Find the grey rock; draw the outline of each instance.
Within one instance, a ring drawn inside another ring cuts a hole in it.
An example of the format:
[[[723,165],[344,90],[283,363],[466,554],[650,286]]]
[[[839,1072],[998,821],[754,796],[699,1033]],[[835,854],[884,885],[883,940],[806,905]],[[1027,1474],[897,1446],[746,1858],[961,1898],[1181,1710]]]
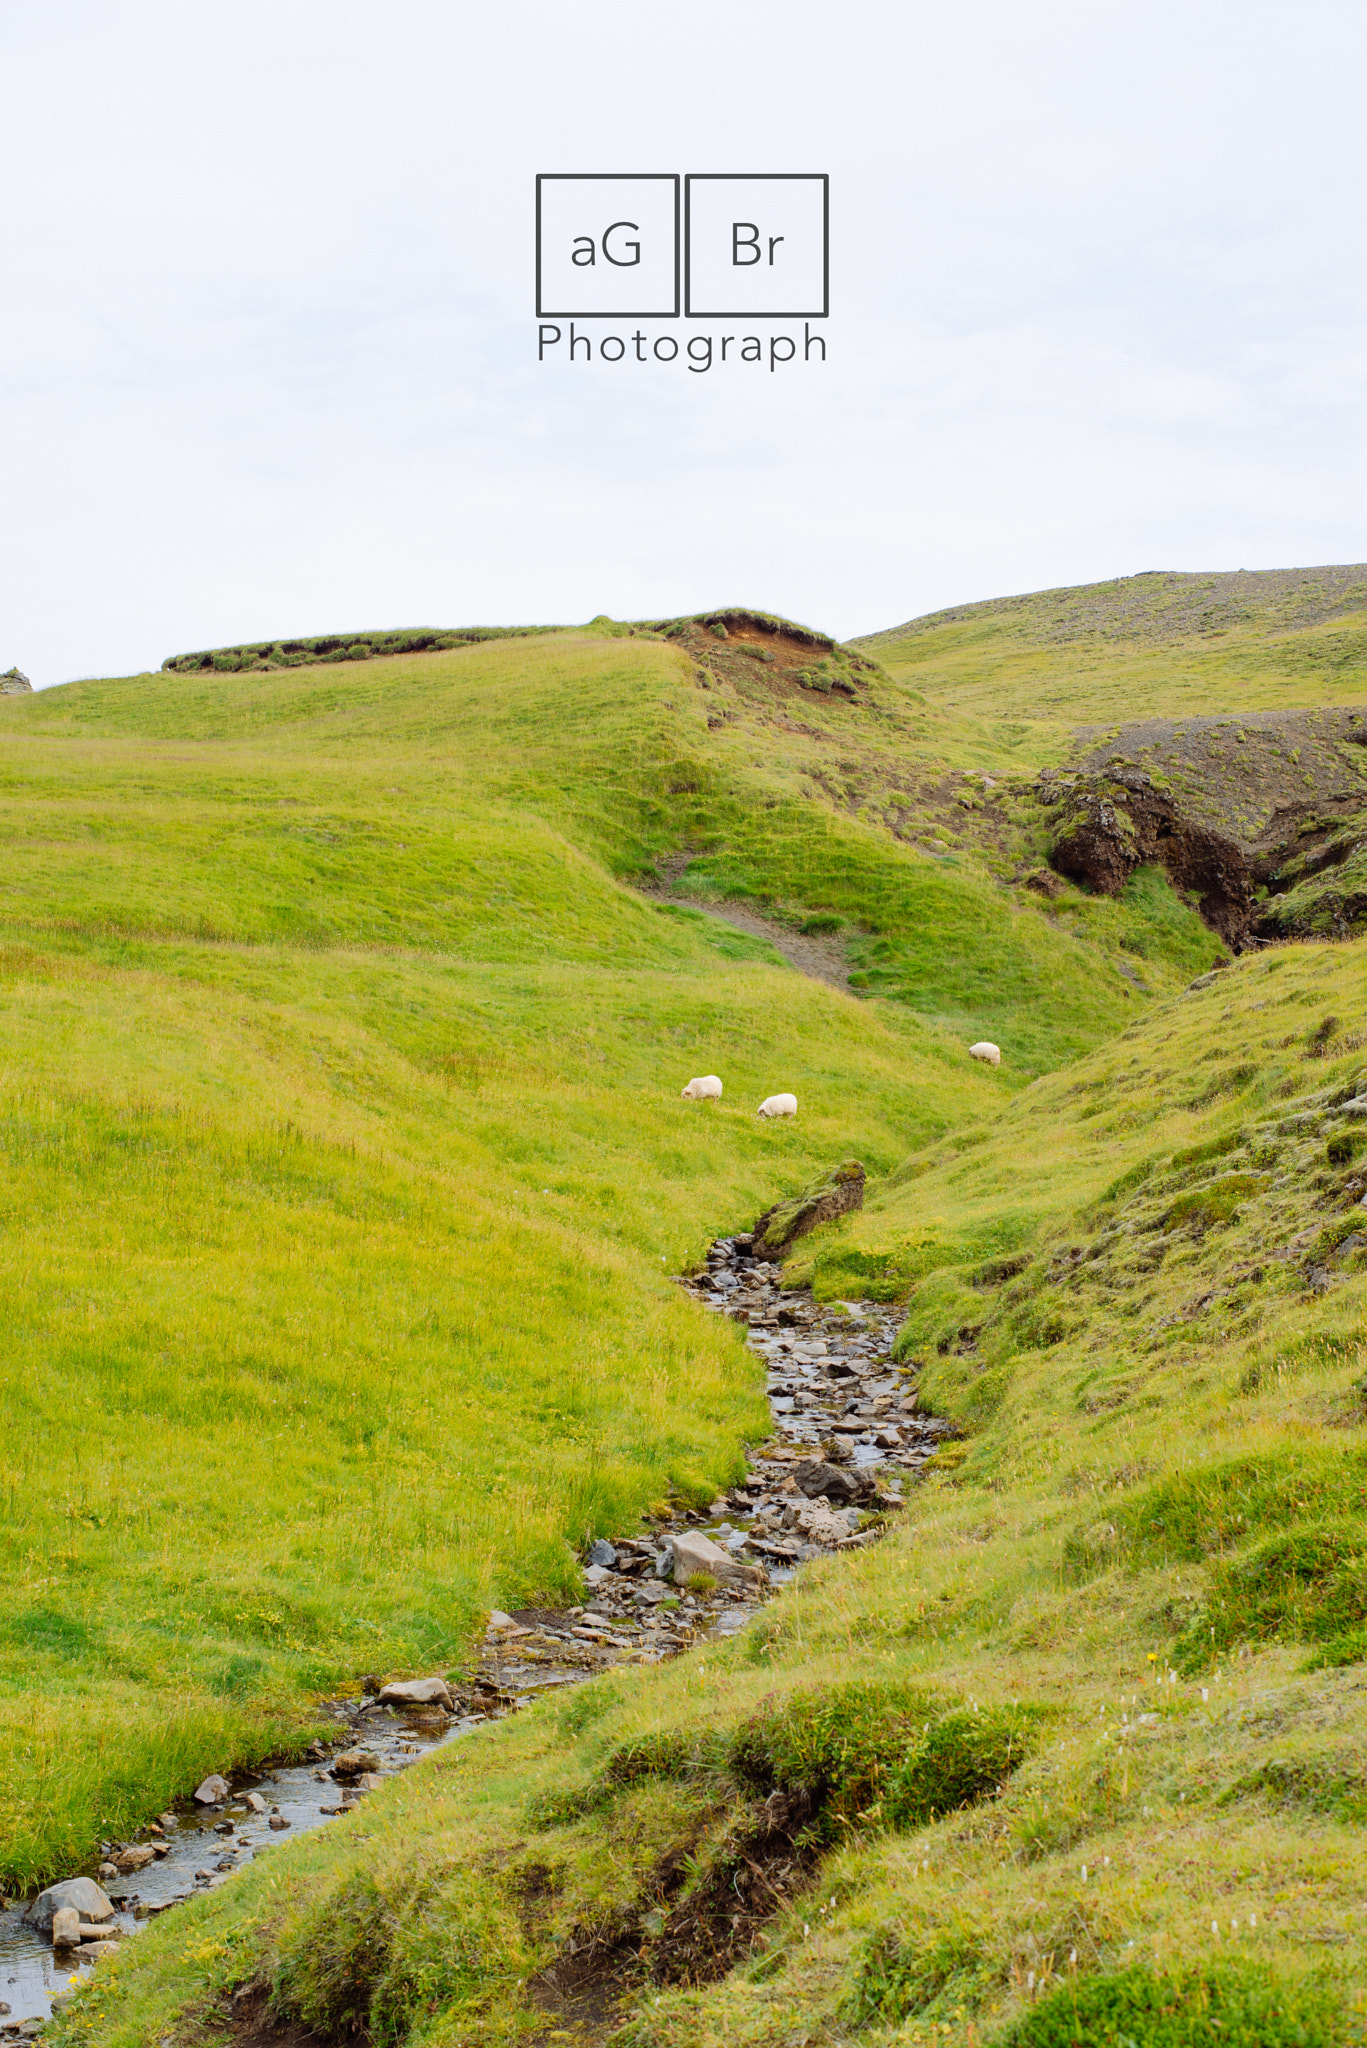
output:
[[[852,1472],[823,1460],[805,1460],[795,1468],[794,1477],[799,1490],[809,1499],[816,1499],[823,1495],[835,1505],[846,1505],[873,1490],[874,1481],[863,1474]]]
[[[132,1844],[120,1850],[112,1859],[120,1873],[133,1874],[143,1869],[154,1860],[155,1852],[151,1846]]]
[[[102,1888],[92,1879],[83,1876],[61,1882],[48,1888],[26,1907],[23,1917],[25,1923],[46,1934],[51,1931],[54,1913],[59,1909],[70,1908],[76,1910],[82,1919],[97,1923],[113,1919],[114,1907]]]
[[[212,1774],[203,1781],[193,1794],[194,1801],[202,1805],[212,1805],[217,1804],[229,1797],[230,1789],[226,1781],[221,1775]]]
[[[0,676],[0,695],[30,692],[32,688],[30,680],[16,667],[12,667]]]
[[[373,1751],[357,1748],[342,1752],[334,1760],[332,1768],[336,1777],[358,1777],[364,1773],[378,1772],[381,1766],[381,1758]]]
[[[440,1675],[405,1681],[389,1681],[379,1693],[379,1703],[405,1706],[440,1704],[448,1711],[453,1711],[454,1701],[447,1682]]]
[[[79,1914],[73,1907],[59,1907],[54,1911],[52,1929],[52,1940],[54,1948],[70,1948],[79,1945],[81,1939]]]
[[[729,1552],[698,1532],[686,1532],[670,1537],[675,1584],[683,1584],[691,1576],[698,1573],[707,1573],[720,1583],[730,1585],[760,1585],[765,1581],[761,1567],[739,1564]]]
[[[589,1563],[594,1566],[615,1567],[619,1561],[618,1553],[612,1544],[603,1539],[596,1539],[589,1549]]]
[[[652,1605],[672,1596],[673,1588],[660,1578],[646,1580],[636,1585],[633,1589],[636,1599]]]

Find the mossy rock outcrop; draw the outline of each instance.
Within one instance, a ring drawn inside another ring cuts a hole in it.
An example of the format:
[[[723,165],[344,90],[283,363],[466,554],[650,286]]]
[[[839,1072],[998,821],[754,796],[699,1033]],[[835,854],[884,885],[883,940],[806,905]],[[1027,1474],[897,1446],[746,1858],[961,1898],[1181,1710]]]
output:
[[[848,1159],[814,1180],[796,1196],[773,1206],[760,1217],[754,1227],[753,1252],[757,1258],[780,1259],[795,1241],[822,1223],[862,1207],[866,1175],[862,1163]]]

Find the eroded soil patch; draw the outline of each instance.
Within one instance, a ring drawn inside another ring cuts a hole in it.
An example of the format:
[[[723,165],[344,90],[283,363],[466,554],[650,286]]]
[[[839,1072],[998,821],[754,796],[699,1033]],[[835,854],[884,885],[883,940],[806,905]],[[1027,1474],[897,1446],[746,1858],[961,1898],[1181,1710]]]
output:
[[[805,934],[775,918],[767,917],[743,905],[691,897],[665,881],[658,885],[639,885],[645,895],[680,908],[695,909],[753,937],[767,940],[800,972],[846,991],[850,990],[848,951],[840,938],[818,934]],[[686,863],[675,871],[678,875],[686,872]]]

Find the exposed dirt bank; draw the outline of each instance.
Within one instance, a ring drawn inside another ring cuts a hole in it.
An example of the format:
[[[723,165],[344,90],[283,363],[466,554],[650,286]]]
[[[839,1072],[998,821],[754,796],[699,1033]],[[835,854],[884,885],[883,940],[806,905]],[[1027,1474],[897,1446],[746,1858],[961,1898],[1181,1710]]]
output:
[[[1233,717],[1150,720],[1112,729],[1084,755],[1079,770],[1045,773],[1036,787],[1055,814],[1051,866],[1100,893],[1116,894],[1138,864],[1157,861],[1177,888],[1195,899],[1206,922],[1236,949],[1252,938],[1345,935],[1367,915],[1367,892],[1359,887],[1355,857],[1367,858],[1367,709],[1334,707]]]

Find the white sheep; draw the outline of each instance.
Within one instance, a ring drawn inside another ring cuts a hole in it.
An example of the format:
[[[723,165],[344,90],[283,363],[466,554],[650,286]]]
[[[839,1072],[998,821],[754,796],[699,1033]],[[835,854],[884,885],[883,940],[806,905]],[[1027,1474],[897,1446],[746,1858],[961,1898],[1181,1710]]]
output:
[[[714,1075],[692,1079],[681,1091],[681,1100],[720,1099],[723,1093],[723,1085],[720,1079]]]
[[[795,1116],[797,1112],[797,1099],[792,1093],[780,1093],[767,1098],[759,1106],[757,1114],[762,1117],[769,1118]]]
[[[1000,1048],[994,1043],[987,1041],[979,1041],[969,1048],[970,1056],[977,1060],[987,1063],[995,1067],[999,1065],[1001,1060]]]

